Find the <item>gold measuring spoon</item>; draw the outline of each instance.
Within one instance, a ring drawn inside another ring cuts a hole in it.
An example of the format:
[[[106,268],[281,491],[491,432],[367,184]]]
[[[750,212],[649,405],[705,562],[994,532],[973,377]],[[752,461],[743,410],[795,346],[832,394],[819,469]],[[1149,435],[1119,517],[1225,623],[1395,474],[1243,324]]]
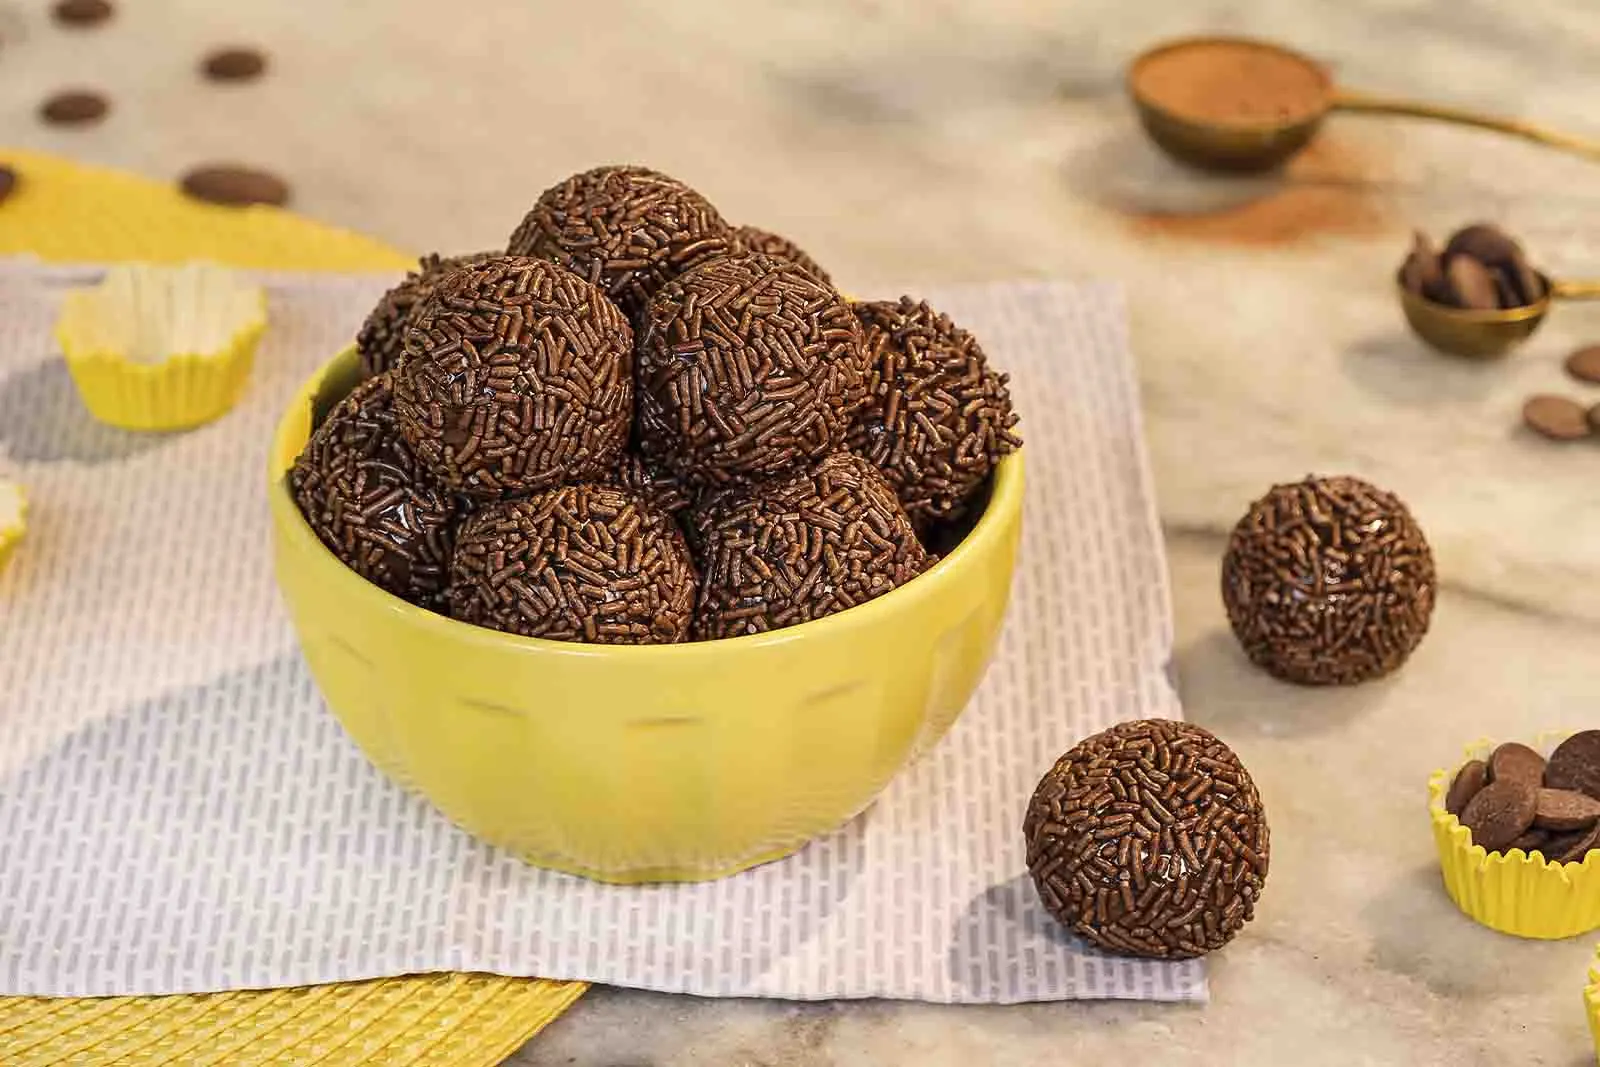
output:
[[[1600,159],[1600,140],[1571,135],[1524,122],[1451,107],[1369,95],[1336,87],[1326,69],[1312,58],[1274,43],[1239,37],[1196,37],[1173,40],[1140,54],[1129,67],[1126,84],[1147,133],[1158,146],[1175,159],[1202,169],[1241,172],[1268,170],[1284,162],[1310,142],[1325,117],[1332,111],[1362,112],[1430,119],[1487,129]]]
[[[1600,299],[1600,281],[1559,281],[1539,273],[1545,294],[1534,303],[1517,307],[1498,309],[1464,309],[1437,302],[1407,288],[1397,274],[1396,285],[1403,311],[1413,331],[1430,346],[1445,353],[1474,358],[1487,358],[1502,355],[1531,336],[1543,321],[1553,301]]]

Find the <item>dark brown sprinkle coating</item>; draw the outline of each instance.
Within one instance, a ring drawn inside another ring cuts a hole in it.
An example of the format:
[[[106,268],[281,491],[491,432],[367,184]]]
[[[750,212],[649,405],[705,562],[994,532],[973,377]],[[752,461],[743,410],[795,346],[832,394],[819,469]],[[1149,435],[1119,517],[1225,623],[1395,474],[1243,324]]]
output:
[[[597,485],[566,486],[524,499],[486,506],[461,526],[452,563],[449,599],[453,618],[526,637],[606,644],[670,643],[685,640],[690,632],[696,588],[694,568],[684,539],[669,515],[622,488]]]
[[[868,401],[853,427],[848,445],[885,473],[910,517],[919,525],[960,516],[974,491],[986,480],[999,460],[1022,445],[1005,375],[991,368],[976,338],[925,303],[904,296],[897,302],[856,303],[852,307],[863,328],[863,341],[868,357]]]
[[[1564,364],[1567,373],[1576,379],[1584,382],[1600,384],[1600,345],[1587,345],[1572,352],[1567,358]]]
[[[115,12],[110,0],[60,0],[53,8],[53,15],[57,23],[67,26],[85,27],[99,24],[109,19]]]
[[[918,576],[930,561],[884,477],[858,456],[838,452],[815,466],[725,497],[702,518],[702,587],[696,623],[696,638],[715,639],[769,631],[828,616],[878,597]]]
[[[1454,778],[1446,796],[1445,809],[1449,814],[1458,816],[1473,796],[1488,784],[1488,765],[1482,760],[1472,760],[1462,766]]]
[[[258,77],[265,71],[267,63],[266,56],[259,50],[247,47],[228,47],[215,50],[204,57],[201,64],[201,72],[207,78],[214,81],[247,81]]]
[[[81,125],[97,122],[106,115],[110,107],[109,101],[103,94],[90,90],[66,90],[49,97],[40,105],[39,114],[44,121],[56,125]]]
[[[1473,842],[1492,852],[1503,850],[1533,826],[1539,791],[1537,786],[1524,781],[1512,780],[1492,782],[1478,793],[1464,808],[1458,820],[1471,831]]]
[[[290,486],[302,513],[321,541],[358,574],[384,589],[414,603],[438,609],[448,578],[453,522],[457,510],[455,500],[427,476],[399,430],[392,408],[391,379],[387,374],[364,382],[335,407],[311,438],[290,472]]]
[[[284,180],[268,172],[231,164],[215,164],[198,167],[185,174],[180,181],[180,188],[188,196],[206,202],[226,206],[248,206],[258,204],[281,206],[287,203],[290,197],[290,188]]]
[[[1304,685],[1354,684],[1385,675],[1401,666],[1427,633],[1436,594],[1435,566],[1428,542],[1406,507],[1393,495],[1352,477],[1330,477],[1277,486],[1254,504],[1233,531],[1222,568],[1222,592],[1230,623],[1250,659],[1277,677]]]
[[[1527,427],[1540,435],[1553,440],[1564,441],[1580,440],[1590,436],[1594,431],[1585,408],[1577,402],[1567,397],[1550,394],[1538,394],[1527,399],[1523,408],[1523,420]]]
[[[19,179],[16,170],[8,164],[0,164],[0,203],[6,201],[16,189],[19,183]]]
[[[1529,746],[1516,742],[1508,742],[1498,746],[1488,758],[1488,776],[1491,781],[1520,780],[1538,786],[1542,783],[1546,764],[1545,758]]]
[[[792,241],[781,235],[753,226],[746,225],[734,230],[734,240],[738,251],[764,254],[792,263],[815,280],[825,285],[832,286],[832,277],[812,257]]]
[[[1545,784],[1553,788],[1581,791],[1591,797],[1600,798],[1600,730],[1587,730],[1575,734],[1563,741],[1553,752],[1547,765]]]
[[[356,340],[364,374],[370,376],[397,368],[404,360],[404,328],[413,309],[430,295],[439,281],[453,270],[482,264],[498,257],[496,253],[480,253],[446,258],[435,254],[422,257],[416,269],[407,273],[403,280],[384,294],[363,323]]]
[[[1077,744],[1046,773],[1031,798],[1023,825],[1028,869],[1046,910],[1075,933],[1110,953],[1165,959],[1194,958],[1221,948],[1252,918],[1269,869],[1270,837],[1266,815],[1252,778],[1229,747],[1203,728],[1165,719],[1123,723]]]
[[[851,419],[865,397],[865,355],[856,318],[840,296],[786,261],[750,254],[714,259],[667,284],[651,304],[638,348],[638,433],[644,454],[664,461],[682,477],[699,483],[754,480],[788,471],[844,446]]]
[[[555,261],[602,288],[638,328],[649,302],[666,282],[705,260],[728,253],[732,247],[732,230],[706,198],[683,183],[658,172],[638,166],[606,166],[579,173],[544,192],[508,241],[507,253]]]
[[[546,490],[565,483],[604,479],[614,467],[629,435],[633,408],[632,334],[620,312],[595,286],[547,261],[501,256],[478,265],[446,273],[410,315],[404,334],[405,360],[395,379],[396,407],[402,429],[425,465],[452,490],[482,499]]]
[[[659,464],[630,451],[620,457],[607,483],[616,485],[633,492],[652,505],[673,515],[686,511],[692,504],[692,493],[678,478]]]
[[[1600,821],[1600,800],[1576,790],[1541,788],[1538,792],[1535,825],[1540,828],[1560,832],[1570,832],[1588,829]]]

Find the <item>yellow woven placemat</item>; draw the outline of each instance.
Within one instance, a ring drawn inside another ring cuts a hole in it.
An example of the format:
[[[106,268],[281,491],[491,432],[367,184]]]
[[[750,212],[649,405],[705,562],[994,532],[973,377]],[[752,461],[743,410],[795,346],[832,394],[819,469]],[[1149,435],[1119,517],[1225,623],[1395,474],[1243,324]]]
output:
[[[499,1063],[580,998],[586,984],[474,974],[435,974],[301,988],[157,997],[79,998],[0,997],[0,1066],[27,1067],[62,1064],[123,1065],[285,1064],[483,1067]],[[195,203],[167,184],[36,153],[0,149],[0,161],[13,168],[21,180],[12,196],[0,204],[0,256],[28,254],[59,262],[205,259],[245,268],[284,270],[379,271],[404,269],[416,260],[382,243],[272,208],[232,209]]]

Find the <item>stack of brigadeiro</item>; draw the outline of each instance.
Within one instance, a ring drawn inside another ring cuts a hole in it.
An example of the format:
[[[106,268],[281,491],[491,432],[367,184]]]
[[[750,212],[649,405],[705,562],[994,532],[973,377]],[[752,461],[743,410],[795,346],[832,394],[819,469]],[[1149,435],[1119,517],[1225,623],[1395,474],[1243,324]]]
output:
[[[323,542],[357,573],[400,598],[467,622],[529,637],[607,643],[659,643],[754,634],[816,619],[884,594],[928,569],[937,547],[975,513],[994,465],[1020,444],[1005,376],[990,368],[976,339],[923,302],[853,303],[840,295],[821,266],[784,237],[727,223],[703,196],[677,180],[641,167],[608,166],[575,175],[544,193],[499,253],[427,258],[373,309],[357,339],[365,379],[318,427],[289,475],[300,509]]]

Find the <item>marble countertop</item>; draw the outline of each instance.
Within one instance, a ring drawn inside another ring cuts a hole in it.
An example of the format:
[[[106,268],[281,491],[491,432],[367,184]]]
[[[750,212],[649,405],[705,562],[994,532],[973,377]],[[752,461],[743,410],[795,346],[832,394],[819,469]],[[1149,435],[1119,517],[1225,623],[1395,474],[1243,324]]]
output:
[[[1142,142],[1120,92],[1120,65],[1155,38],[1204,30],[1276,36],[1325,58],[1350,86],[1476,105],[1600,134],[1593,108],[1600,14],[1581,5],[1534,9],[1491,2],[1201,0],[1178,8],[1153,1],[878,0],[532,4],[501,0],[451,8],[421,0],[331,6],[314,0],[128,3],[110,27],[70,35],[48,25],[43,0],[0,2],[0,141],[167,176],[214,158],[261,163],[292,180],[299,210],[422,251],[497,247],[545,184],[601,160],[641,160],[694,182],[732,216],[792,233],[848,287],[872,292],[875,279],[969,280],[1029,276],[1110,277],[1127,284],[1175,592],[1181,686],[1189,716],[1233,743],[1257,778],[1274,820],[1274,865],[1257,921],[1213,961],[1210,1005],[1050,1004],[1010,1008],[717,1002],[598,989],[514,1058],[514,1064],[1027,1064],[1118,1059],[1176,1064],[1581,1064],[1593,1057],[1579,998],[1592,942],[1524,943],[1480,929],[1458,914],[1440,888],[1424,807],[1425,778],[1474,738],[1595,724],[1600,678],[1600,449],[1546,444],[1518,428],[1521,400],[1537,390],[1600,398],[1563,378],[1558,361],[1575,344],[1600,339],[1600,312],[1563,305],[1521,354],[1496,364],[1464,364],[1428,354],[1406,335],[1387,282],[1415,224],[1438,232],[1483,217],[1514,228],[1548,271],[1600,277],[1600,173],[1592,163],[1480,133],[1391,119],[1334,117],[1313,150],[1273,180],[1210,180],[1169,166]],[[1434,540],[1444,586],[1432,633],[1406,670],[1388,682],[1340,692],[1288,689],[1249,668],[1228,632],[1215,586],[1223,536],[1252,496],[1310,471],[1359,473],[1405,496]],[[207,88],[192,73],[202,50],[243,39],[269,48],[274,69],[256,86]],[[34,103],[55,88],[102,86],[115,111],[95,128],[52,130],[35,121]]]

